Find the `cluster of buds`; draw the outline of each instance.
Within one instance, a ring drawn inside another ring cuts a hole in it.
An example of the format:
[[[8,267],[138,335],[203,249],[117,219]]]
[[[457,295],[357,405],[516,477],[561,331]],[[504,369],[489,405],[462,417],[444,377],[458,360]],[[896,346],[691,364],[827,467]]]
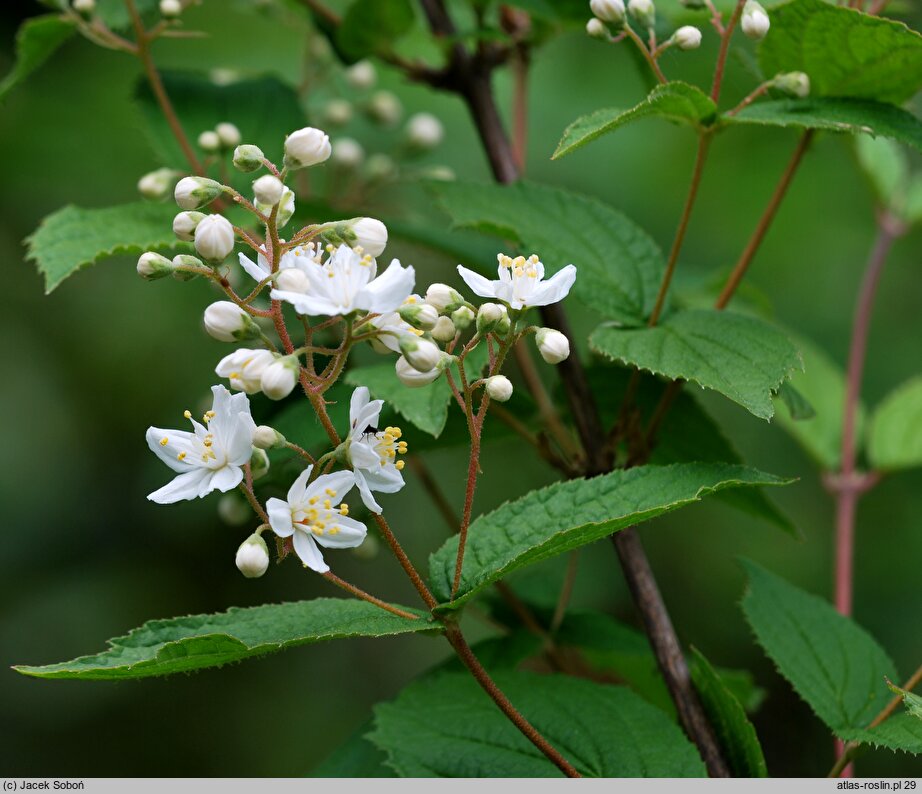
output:
[[[644,30],[654,30],[656,23],[656,10],[653,0],[628,0],[627,6],[623,0],[590,0],[590,10],[594,16],[587,22],[586,31],[589,36],[606,40],[613,40],[613,35],[622,32],[632,21]],[[701,29],[687,24],[677,29],[670,38],[653,51],[654,58],[667,48],[675,46],[682,50],[693,50],[700,46],[702,39]]]
[[[229,151],[240,144],[242,137],[238,128],[230,122],[221,122],[213,129],[202,131],[197,138],[198,147],[208,154]]]

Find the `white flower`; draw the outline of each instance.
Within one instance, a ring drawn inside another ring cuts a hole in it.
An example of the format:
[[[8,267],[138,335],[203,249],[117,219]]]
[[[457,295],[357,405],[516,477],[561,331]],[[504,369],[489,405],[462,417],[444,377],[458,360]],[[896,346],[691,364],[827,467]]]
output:
[[[192,419],[190,411],[186,411],[184,416],[192,422],[193,432],[150,427],[146,434],[147,445],[163,462],[178,474],[170,483],[149,495],[148,499],[161,504],[166,504],[202,497],[214,490],[226,492],[237,486],[243,479],[243,467],[250,459],[253,450],[252,437],[255,425],[251,417],[248,397],[244,394],[232,394],[222,385],[211,387],[214,397],[212,409],[203,416],[204,424]]]
[[[254,181],[252,185],[255,197],[257,202],[266,205],[273,206],[279,203],[283,195],[285,188],[284,184],[275,176],[271,174],[265,174]]]
[[[702,39],[702,33],[697,27],[691,26],[684,26],[676,30],[672,37],[679,49],[684,50],[691,50],[696,49],[700,46]]]
[[[201,132],[197,140],[198,145],[204,152],[216,152],[221,146],[221,141],[216,131],[211,130]]]
[[[256,338],[260,335],[259,327],[245,311],[235,304],[229,301],[218,301],[209,305],[204,312],[204,323],[206,331],[214,338],[220,341],[230,342]]]
[[[182,5],[180,0],[161,0],[159,4],[159,10],[162,16],[170,18],[178,16],[182,10]]]
[[[169,193],[175,182],[178,175],[173,169],[167,168],[162,168],[146,174],[140,178],[137,184],[137,188],[140,194],[145,198],[153,200],[158,200],[166,197]]]
[[[174,199],[181,208],[187,210],[194,210],[209,204],[223,192],[223,186],[214,180],[202,177],[185,177],[176,184],[174,191]]]
[[[427,373],[436,367],[441,360],[442,352],[433,342],[418,337],[414,335],[403,335],[399,341],[400,351],[407,362],[414,368],[420,372]]]
[[[210,262],[221,262],[233,251],[235,240],[234,228],[228,220],[220,215],[212,214],[199,221],[194,231],[194,245],[197,251],[206,260]]]
[[[296,386],[300,375],[300,364],[297,356],[290,355],[278,358],[268,364],[262,371],[260,381],[260,388],[265,395],[273,400],[281,400],[288,396]]]
[[[540,328],[536,335],[536,344],[540,354],[544,361],[550,364],[557,364],[568,358],[570,351],[570,344],[568,338],[562,333],[554,329],[548,328]]]
[[[185,241],[193,241],[195,230],[200,221],[207,217],[205,214],[193,211],[184,211],[177,214],[174,218],[172,226],[175,236],[179,239]]]
[[[382,510],[372,495],[373,490],[383,493],[395,493],[405,485],[401,472],[405,465],[403,460],[397,460],[398,454],[406,454],[407,443],[399,440],[403,432],[397,427],[388,427],[383,430],[376,429],[383,404],[382,400],[370,400],[368,388],[358,387],[353,392],[350,405],[349,457],[354,470],[355,482],[365,506],[374,513],[380,514]]]
[[[412,116],[407,122],[407,138],[412,145],[421,149],[431,149],[437,146],[442,140],[444,136],[444,128],[440,120],[432,114],[426,113],[419,113]]]
[[[333,144],[332,161],[345,168],[355,168],[359,166],[364,159],[365,155],[364,149],[355,139],[343,137],[336,140]]]
[[[411,366],[402,355],[396,360],[395,369],[398,380],[404,385],[410,388],[415,388],[422,387],[431,383],[437,379],[441,373],[441,369],[435,368],[426,372],[422,372]]]
[[[228,149],[233,148],[239,145],[242,139],[241,134],[237,126],[229,122],[222,122],[216,125],[215,130],[220,139],[221,145]]]
[[[263,372],[267,366],[273,362],[274,356],[270,351],[262,349],[249,349],[241,348],[223,358],[218,364],[215,371],[218,376],[230,379],[231,388],[251,394],[260,391],[260,382]]]
[[[761,40],[766,36],[770,28],[770,19],[764,8],[760,4],[754,0],[749,0],[745,5],[741,19],[741,27],[745,35],[749,38],[755,40]]]
[[[305,273],[310,265],[315,265],[321,262],[323,252],[320,245],[313,243],[308,243],[307,245],[299,246],[284,253],[281,258],[279,265],[279,272],[289,269],[298,269]],[[263,254],[259,254],[255,263],[241,252],[238,257],[241,266],[248,275],[258,282],[263,281],[271,275],[271,266]]]
[[[330,157],[332,150],[329,138],[323,131],[312,127],[305,127],[292,133],[286,138],[284,147],[285,153],[284,162],[289,168],[296,169],[310,166],[324,162]]]
[[[513,386],[510,380],[506,376],[500,375],[496,375],[486,379],[484,384],[487,395],[492,399],[498,402],[506,402],[511,398],[513,391]]]
[[[374,67],[371,62],[364,60],[356,63],[346,70],[346,78],[350,85],[359,89],[367,89],[372,87],[376,80],[376,72]]]
[[[360,217],[352,223],[352,230],[355,235],[354,245],[362,247],[365,254],[376,257],[383,253],[388,241],[388,232],[384,223],[377,219],[366,217]]]
[[[254,533],[241,544],[236,554],[235,561],[237,567],[246,578],[260,578],[267,570],[269,563],[268,549],[265,541],[259,534]]]
[[[458,271],[462,278],[472,291],[479,296],[497,299],[516,309],[548,305],[562,300],[569,292],[576,278],[576,268],[571,264],[563,268],[549,279],[544,281],[544,267],[535,254],[526,260],[522,255],[514,259],[499,253],[498,258],[499,265],[498,270],[499,280],[491,281],[459,264]]]
[[[413,267],[404,267],[395,258],[384,273],[376,278],[377,268],[374,258],[369,255],[360,256],[352,249],[342,244],[322,265],[305,267],[305,272],[311,284],[307,294],[274,289],[271,293],[271,299],[289,301],[299,314],[332,316],[345,315],[358,310],[380,314],[396,310],[412,292],[416,276]]]
[[[590,37],[604,39],[610,34],[605,24],[600,19],[593,17],[588,20],[585,28],[586,32]]]
[[[305,566],[321,574],[330,571],[317,545],[329,548],[350,548],[359,546],[365,538],[367,531],[364,525],[348,517],[348,508],[344,502],[334,508],[334,499],[341,500],[355,484],[355,477],[352,471],[342,471],[320,476],[308,485],[313,467],[307,467],[288,490],[287,501],[276,498],[269,499],[266,505],[271,527],[276,534],[283,538],[292,537],[294,550]]]
[[[590,8],[595,17],[604,22],[619,23],[624,20],[625,12],[625,8],[623,0],[590,0]]]

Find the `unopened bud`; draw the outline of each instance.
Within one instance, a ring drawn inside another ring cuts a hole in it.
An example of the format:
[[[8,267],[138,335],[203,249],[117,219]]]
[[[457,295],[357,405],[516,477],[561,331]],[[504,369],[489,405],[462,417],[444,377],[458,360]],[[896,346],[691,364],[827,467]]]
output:
[[[604,22],[619,24],[623,22],[625,15],[625,6],[623,0],[590,0],[590,8],[595,17]]]
[[[137,184],[137,188],[140,194],[145,198],[153,200],[159,200],[168,196],[175,182],[178,175],[173,169],[167,168],[162,168],[146,174],[140,178]]]
[[[276,226],[280,228],[284,227],[293,215],[295,209],[294,192],[288,188],[284,188],[281,198],[278,203],[278,209],[276,213]],[[254,205],[264,214],[267,215],[271,214],[274,205],[267,204],[257,200]]]
[[[268,473],[270,466],[270,461],[267,453],[263,450],[258,448],[254,448],[249,462],[252,478],[257,481]]]
[[[431,331],[432,338],[441,343],[447,343],[451,341],[455,338],[457,331],[453,323],[449,317],[445,316],[440,316]]]
[[[376,153],[369,157],[367,162],[365,171],[370,181],[383,181],[389,179],[395,174],[397,169],[393,160],[387,155],[380,153]]]
[[[266,542],[258,533],[254,533],[241,544],[237,551],[235,561],[236,565],[243,575],[248,578],[257,578],[262,576],[268,568],[270,559]]]
[[[257,203],[273,206],[281,200],[285,187],[281,180],[271,174],[265,174],[254,181],[252,185]]]
[[[197,258],[193,256],[185,254],[180,254],[173,257],[172,263],[174,267],[173,275],[177,280],[184,281],[188,281],[196,278],[199,274],[196,270],[204,267],[203,262]]]
[[[300,372],[300,364],[297,356],[291,355],[278,358],[266,367],[261,378],[261,389],[266,396],[274,400],[280,400],[288,396],[296,386]]]
[[[332,149],[328,135],[321,130],[311,127],[305,127],[292,133],[286,138],[284,148],[285,152],[284,161],[289,168],[294,169],[312,166],[326,161],[332,153]]]
[[[770,19],[764,8],[755,0],[749,0],[744,7],[740,23],[743,33],[749,38],[755,40],[761,40],[766,36],[770,28]]]
[[[201,133],[198,137],[197,142],[199,147],[204,151],[209,153],[218,151],[221,147],[221,140],[216,131],[212,130],[208,130]]]
[[[83,15],[88,15],[93,13],[96,8],[96,4],[95,0],[73,0],[72,7],[75,11]]]
[[[364,159],[365,155],[363,147],[355,140],[351,138],[340,138],[332,143],[333,148],[331,160],[340,167],[352,169],[360,166]]]
[[[399,122],[403,112],[402,106],[398,98],[392,93],[388,91],[378,91],[371,98],[367,106],[367,110],[372,119],[386,126],[392,126]]]
[[[628,10],[633,18],[641,25],[646,28],[653,28],[655,25],[655,7],[652,0],[629,0],[628,6]]]
[[[223,186],[215,180],[196,176],[194,177],[185,177],[178,182],[174,190],[174,198],[176,202],[182,209],[189,210],[198,209],[212,202],[222,194]]]
[[[494,331],[502,320],[509,315],[505,307],[495,303],[484,303],[479,307],[476,318],[476,327],[479,334],[485,335]]]
[[[401,336],[399,340],[400,350],[404,359],[414,368],[420,372],[427,372],[437,367],[443,352],[432,342],[408,333]]]
[[[550,364],[557,364],[568,358],[570,353],[570,344],[568,338],[562,333],[554,329],[548,328],[540,328],[536,334],[536,344],[540,354],[544,361]]]
[[[241,348],[226,356],[219,362],[215,369],[215,373],[220,377],[229,379],[231,388],[249,394],[255,394],[261,390],[261,377],[266,367],[276,359],[271,351],[263,349],[251,349]]]
[[[177,214],[174,218],[172,227],[174,233],[179,240],[190,242],[194,239],[195,230],[200,222],[207,216],[201,212],[191,211],[185,211]]]
[[[604,22],[597,18],[594,17],[589,19],[586,25],[586,32],[590,37],[602,39],[606,39],[610,34]]]
[[[468,328],[475,319],[475,314],[469,307],[462,305],[451,313],[451,318],[457,330],[462,331]]]
[[[492,399],[498,402],[506,402],[511,398],[513,391],[513,386],[510,380],[506,376],[500,375],[496,375],[486,379],[484,383],[487,395]]]
[[[702,39],[702,33],[696,26],[684,26],[676,30],[672,38],[678,48],[682,50],[691,50],[696,49],[700,46]]]
[[[297,268],[285,268],[280,271],[276,277],[275,283],[278,290],[289,292],[306,293],[308,292],[310,285],[308,277],[303,271]]]
[[[438,368],[434,368],[426,372],[421,372],[410,364],[404,356],[400,356],[395,365],[395,369],[397,377],[403,385],[413,388],[421,387],[433,382],[438,378],[441,372]]]
[[[431,331],[436,325],[440,318],[437,310],[430,304],[423,302],[415,302],[413,303],[405,303],[398,309],[398,313],[403,320],[414,327],[427,331]]]
[[[254,430],[252,443],[257,448],[265,450],[284,447],[286,443],[285,437],[275,429],[267,425],[260,425]]]
[[[249,315],[240,307],[229,301],[219,301],[209,305],[204,312],[204,323],[206,331],[215,339],[228,342],[241,341],[259,338],[260,334],[260,329]]]
[[[385,224],[374,218],[363,217],[352,220],[351,225],[352,232],[355,236],[354,245],[362,247],[366,254],[376,257],[383,253],[388,241],[388,232]]]
[[[207,216],[197,223],[194,234],[194,245],[198,253],[209,263],[221,263],[233,250],[235,242],[235,234],[232,224],[221,215],[213,214]]]
[[[772,81],[772,85],[779,90],[785,93],[798,98],[805,98],[809,96],[811,87],[809,78],[807,74],[803,72],[791,72],[777,75]]]
[[[257,170],[262,166],[264,157],[263,151],[257,146],[250,144],[236,146],[233,157],[233,165],[239,171],[247,173]]]
[[[376,72],[374,66],[367,59],[356,63],[346,70],[346,78],[350,85],[359,89],[369,89],[375,84],[376,78]]]
[[[413,146],[420,149],[432,149],[440,144],[444,136],[444,128],[440,120],[430,113],[417,113],[408,120],[406,133],[409,143]]]
[[[156,280],[172,274],[174,268],[172,262],[167,258],[154,252],[145,252],[139,258],[137,264],[137,274],[146,280]]]
[[[238,127],[232,123],[228,122],[222,122],[216,125],[215,130],[220,140],[221,146],[226,149],[232,149],[240,144],[242,137]]]
[[[168,18],[174,18],[180,15],[182,11],[182,3],[178,0],[161,0],[159,4],[159,10],[161,15]]]
[[[434,283],[429,286],[426,292],[425,298],[426,302],[435,307],[440,314],[449,314],[463,304],[464,300],[461,294],[446,284],[440,283]]]
[[[336,126],[341,126],[346,124],[351,120],[353,111],[351,103],[343,99],[332,99],[326,105],[324,109],[324,117],[327,122]]]

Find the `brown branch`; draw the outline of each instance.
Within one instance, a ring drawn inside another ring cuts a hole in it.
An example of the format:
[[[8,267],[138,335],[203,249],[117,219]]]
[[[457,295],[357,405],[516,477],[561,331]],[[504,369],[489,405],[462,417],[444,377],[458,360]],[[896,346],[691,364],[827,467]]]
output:
[[[418,620],[419,616],[402,610],[383,601],[338,577],[330,571],[320,575],[325,579],[340,588],[362,600],[373,604],[388,612],[401,617],[414,620]]]

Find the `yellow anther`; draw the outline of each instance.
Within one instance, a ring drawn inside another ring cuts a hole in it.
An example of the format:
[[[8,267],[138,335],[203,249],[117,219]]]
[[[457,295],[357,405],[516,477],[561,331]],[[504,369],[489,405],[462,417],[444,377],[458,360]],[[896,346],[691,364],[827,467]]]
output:
[[[239,372],[233,372],[229,374],[229,378],[234,379],[241,377]]]
[[[332,504],[330,499],[326,499],[323,504],[324,508],[328,510],[330,510]]]
[[[210,448],[213,444],[213,440],[209,438],[204,438],[203,443],[206,448]]]
[[[336,492],[335,490],[330,488],[326,488],[325,491],[326,495],[330,497],[334,497],[336,496]]]
[[[319,497],[311,497],[308,501],[309,504],[312,505],[316,504],[319,500]]]
[[[332,254],[336,250],[334,245],[330,243],[328,243],[325,248],[326,252]]]
[[[316,535],[321,536],[324,534],[324,530],[318,525],[312,525],[309,530]]]
[[[346,503],[342,503],[339,507],[339,513],[344,516],[348,515],[349,511],[348,505]]]
[[[168,439],[167,437],[163,437],[159,442],[161,446],[166,446],[168,443]]]
[[[353,251],[360,256],[364,253],[364,247],[360,245],[357,245],[353,247]]]
[[[335,535],[339,533],[340,532],[340,528],[335,526],[333,527],[332,527],[327,531],[330,536]]]
[[[334,273],[331,271],[327,272],[328,278],[334,278]]]
[[[536,254],[532,254],[529,258],[529,262],[533,264],[537,264],[540,260],[538,255]]]
[[[312,508],[306,511],[306,516],[308,520],[312,522],[316,521],[319,515],[318,511]]]
[[[417,299],[415,295],[410,295],[405,299],[404,304],[415,304]]]
[[[409,331],[413,334],[419,336],[423,336],[423,330],[415,328],[410,328]]]
[[[190,411],[189,410],[185,410],[183,414],[184,418],[189,419],[191,419],[192,415]]]
[[[405,466],[405,461],[403,460],[399,460],[395,463],[395,467],[396,467],[398,471],[402,471]]]
[[[177,458],[179,461],[183,461],[186,457],[187,453],[185,452],[182,452],[178,453]]]

